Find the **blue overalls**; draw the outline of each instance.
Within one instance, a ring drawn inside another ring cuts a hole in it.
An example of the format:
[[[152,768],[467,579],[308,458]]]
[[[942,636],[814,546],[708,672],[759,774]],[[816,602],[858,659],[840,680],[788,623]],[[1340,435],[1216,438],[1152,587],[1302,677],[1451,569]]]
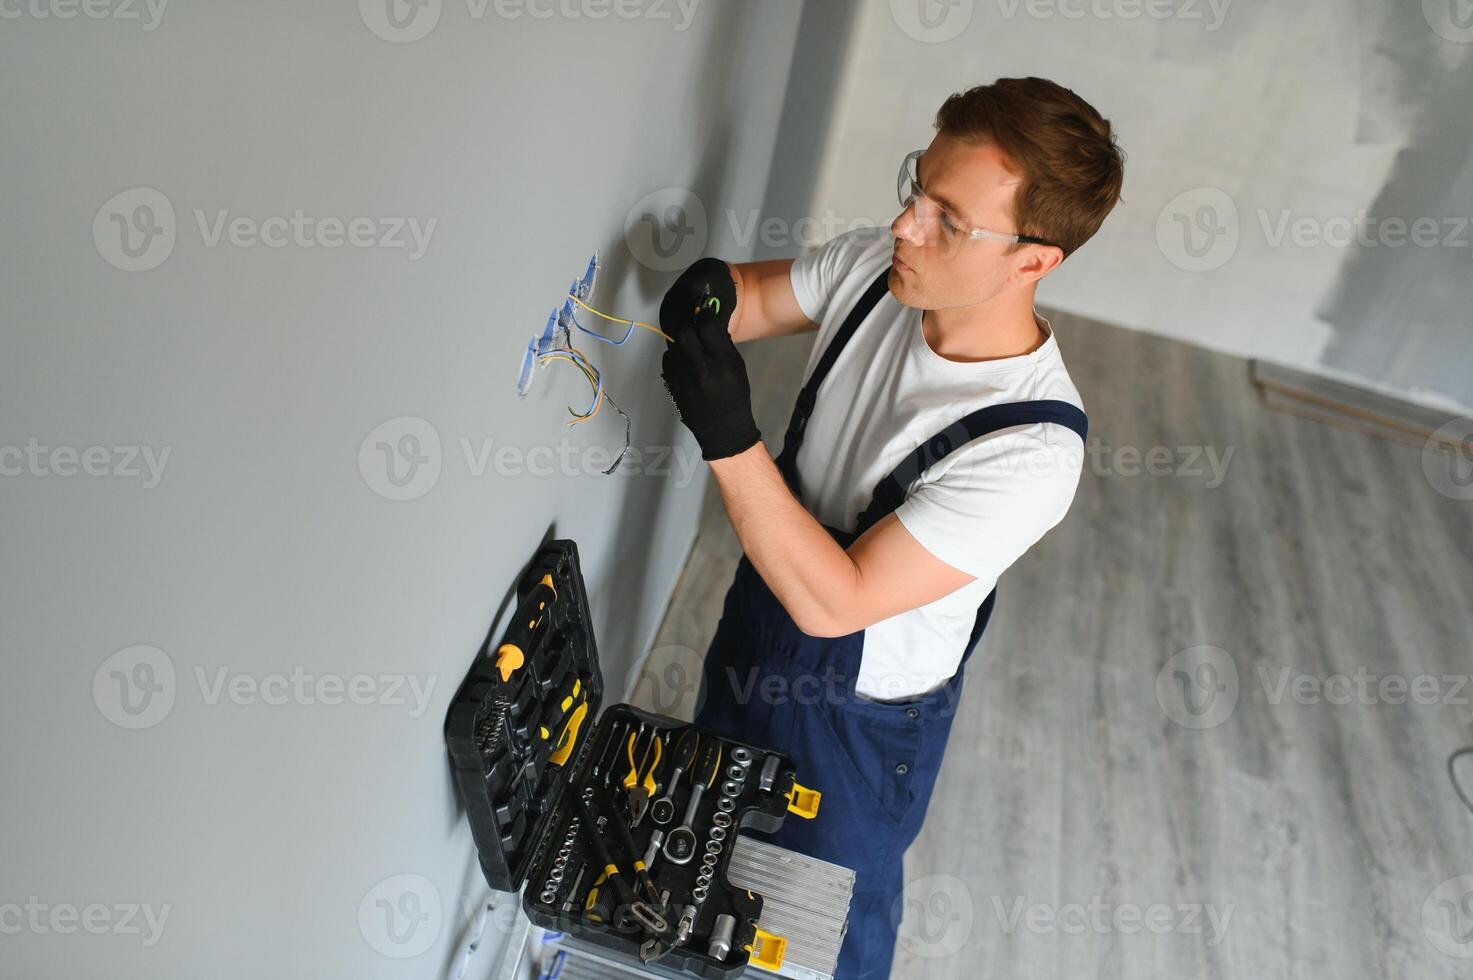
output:
[[[808,821],[791,815],[769,840],[781,846],[856,870],[855,890],[836,980],[878,980],[889,976],[901,911],[903,853],[919,833],[941,764],[967,661],[985,629],[995,601],[995,588],[981,604],[959,668],[941,689],[908,701],[873,701],[854,694],[863,651],[864,630],[831,639],[802,633],[744,554],[725,599],[723,612],[705,661],[705,694],[695,721],[702,726],[792,753],[802,781],[823,793],[817,818]],[[824,526],[844,549],[899,504],[916,478],[937,461],[981,435],[1009,426],[1039,422],[1061,423],[1085,438],[1088,420],[1079,408],[1063,401],[1032,401],[988,406],[967,415],[921,445],[874,489],[872,500],[851,532]],[[872,284],[843,323],[799,394],[777,463],[793,493],[801,499],[795,460],[821,383],[860,324],[887,293],[888,267]]]

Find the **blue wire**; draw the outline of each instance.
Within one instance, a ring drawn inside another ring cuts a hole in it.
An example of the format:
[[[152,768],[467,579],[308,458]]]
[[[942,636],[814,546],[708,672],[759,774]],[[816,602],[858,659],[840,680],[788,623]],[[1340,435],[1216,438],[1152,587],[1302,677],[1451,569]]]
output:
[[[558,355],[565,356],[588,369],[592,373],[596,380],[595,390],[593,398],[587,411],[573,414],[587,416],[598,403],[603,387],[603,380],[601,372],[584,358],[572,350],[563,348],[555,348],[542,356],[543,360]],[[573,412],[570,406],[569,411]]]
[[[635,326],[632,322],[628,323],[628,329],[622,339],[616,341],[583,325],[578,319],[576,312],[573,308],[573,304],[569,301],[565,303],[569,318],[574,326],[585,333],[603,342],[616,347],[623,346],[632,336]]]

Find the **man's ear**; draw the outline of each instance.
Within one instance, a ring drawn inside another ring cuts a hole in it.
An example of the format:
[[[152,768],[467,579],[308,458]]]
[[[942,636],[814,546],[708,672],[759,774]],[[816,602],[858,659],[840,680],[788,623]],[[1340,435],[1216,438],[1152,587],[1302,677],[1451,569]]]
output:
[[[1035,282],[1043,278],[1063,261],[1064,255],[1060,247],[1049,245],[1030,245],[1022,251],[1018,263],[1014,268],[1014,273],[1022,285]]]

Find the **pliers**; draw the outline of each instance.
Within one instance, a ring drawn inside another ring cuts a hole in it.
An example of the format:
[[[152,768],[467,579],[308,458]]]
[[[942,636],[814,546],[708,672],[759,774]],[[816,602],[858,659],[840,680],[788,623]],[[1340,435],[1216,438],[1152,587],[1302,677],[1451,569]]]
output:
[[[628,808],[631,819],[630,826],[637,827],[648,809],[657,787],[653,775],[661,760],[662,744],[658,730],[652,730],[650,740],[639,762],[635,762],[639,733],[631,733],[627,745],[627,753],[630,765],[630,769],[623,782],[628,795]]]

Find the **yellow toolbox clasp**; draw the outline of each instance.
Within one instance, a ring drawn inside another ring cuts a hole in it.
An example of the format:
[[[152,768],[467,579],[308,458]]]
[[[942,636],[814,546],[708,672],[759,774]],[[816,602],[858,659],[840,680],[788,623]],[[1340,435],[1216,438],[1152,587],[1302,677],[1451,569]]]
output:
[[[803,786],[795,781],[792,787],[787,793],[788,811],[805,819],[813,819],[817,814],[822,796],[820,792]]]
[[[749,963],[772,972],[780,968],[784,959],[787,941],[784,937],[769,933],[757,926],[752,943],[746,947],[750,954]]]

